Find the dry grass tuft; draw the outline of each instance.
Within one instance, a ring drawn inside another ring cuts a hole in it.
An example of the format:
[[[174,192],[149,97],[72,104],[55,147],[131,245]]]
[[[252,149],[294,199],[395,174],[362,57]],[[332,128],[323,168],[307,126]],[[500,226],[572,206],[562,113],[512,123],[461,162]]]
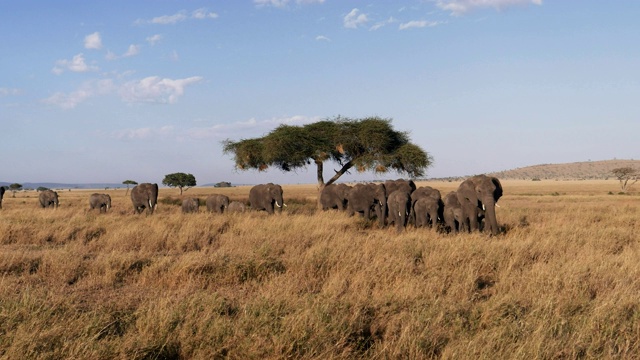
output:
[[[640,274],[639,255],[640,199],[635,195],[608,195],[616,182],[529,182],[505,181],[498,216],[505,233],[491,238],[485,234],[444,234],[434,230],[409,228],[398,235],[394,228],[380,229],[376,223],[335,211],[316,212],[315,186],[284,186],[287,209],[272,217],[261,211],[242,214],[180,213],[180,197],[172,190],[161,189],[159,208],[153,216],[135,215],[123,191],[111,191],[113,211],[107,214],[87,211],[89,191],[62,192],[60,209],[39,209],[33,192],[5,199],[0,217],[0,358],[125,358],[130,359],[249,358],[640,358]],[[186,194],[204,199],[210,192],[223,193],[233,200],[246,201],[249,188],[193,189]],[[457,187],[457,183],[428,184],[445,192]]]

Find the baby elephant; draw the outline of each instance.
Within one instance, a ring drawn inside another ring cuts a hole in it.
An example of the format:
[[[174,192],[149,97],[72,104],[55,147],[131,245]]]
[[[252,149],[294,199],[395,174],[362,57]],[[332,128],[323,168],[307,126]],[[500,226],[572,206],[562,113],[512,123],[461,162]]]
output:
[[[185,198],[182,203],[182,212],[185,213],[197,213],[199,210],[199,200],[200,199],[191,197],[192,198]]]
[[[206,202],[207,210],[210,212],[214,212],[223,213],[229,205],[229,198],[225,195],[218,194],[214,194],[207,197]]]
[[[110,209],[111,205],[111,197],[107,194],[103,194],[95,193],[91,195],[89,201],[91,210],[95,209],[99,209],[99,213],[106,212]]]
[[[236,212],[241,213],[245,212],[246,208],[246,205],[243,203],[239,201],[232,201],[228,206],[227,210],[229,213],[233,213]]]

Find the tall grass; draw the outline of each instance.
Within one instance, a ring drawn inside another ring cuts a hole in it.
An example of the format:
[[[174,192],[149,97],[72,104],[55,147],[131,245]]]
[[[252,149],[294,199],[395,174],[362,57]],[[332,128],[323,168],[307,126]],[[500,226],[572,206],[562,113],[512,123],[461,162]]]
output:
[[[269,216],[263,212],[236,214],[182,214],[176,201],[164,201],[153,216],[135,215],[124,191],[110,191],[114,210],[107,214],[87,211],[89,191],[60,192],[60,209],[38,209],[36,193],[21,193],[15,198],[7,197],[0,213],[0,358],[72,359],[292,358],[491,358],[640,358],[640,266],[639,262],[640,196],[607,195],[616,182],[505,182],[497,218],[507,232],[494,238],[483,234],[445,234],[429,229],[408,229],[402,233],[336,211],[316,212],[314,186],[283,186],[288,207],[281,215]],[[221,192],[236,200],[246,200],[249,188],[217,189],[190,189],[188,195],[204,199],[210,192]],[[179,198],[175,190],[161,189],[160,199]],[[456,187],[455,183],[429,184],[446,192]]]

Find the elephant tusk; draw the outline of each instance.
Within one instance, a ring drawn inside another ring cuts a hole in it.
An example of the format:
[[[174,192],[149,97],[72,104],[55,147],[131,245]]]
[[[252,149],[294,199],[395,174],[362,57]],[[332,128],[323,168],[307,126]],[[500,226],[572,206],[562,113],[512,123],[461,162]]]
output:
[[[495,206],[499,208],[502,207],[496,203]]]
[[[285,207],[288,207],[287,204],[283,203],[284,208]]]
[[[482,210],[485,211],[486,211],[485,205],[483,203],[482,205]]]
[[[281,208],[282,206],[278,204],[277,200],[275,203],[277,207]]]

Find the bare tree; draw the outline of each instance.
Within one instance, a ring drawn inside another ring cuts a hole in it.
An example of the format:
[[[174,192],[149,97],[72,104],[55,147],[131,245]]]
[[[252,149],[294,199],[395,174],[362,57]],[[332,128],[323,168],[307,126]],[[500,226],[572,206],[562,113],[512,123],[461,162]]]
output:
[[[617,168],[610,171],[615,175],[618,180],[620,184],[621,190],[623,192],[627,192],[632,185],[638,181],[638,170],[631,167],[620,167],[622,168]]]

